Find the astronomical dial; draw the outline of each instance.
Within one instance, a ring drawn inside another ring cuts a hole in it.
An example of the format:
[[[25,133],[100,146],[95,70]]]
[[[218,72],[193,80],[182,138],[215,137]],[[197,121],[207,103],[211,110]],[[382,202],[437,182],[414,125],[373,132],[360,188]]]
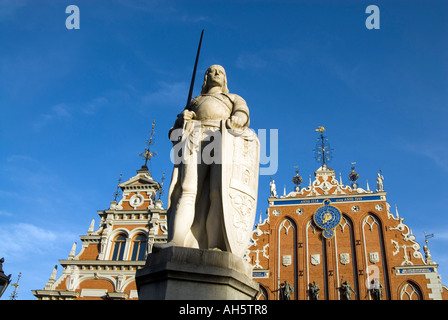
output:
[[[325,205],[317,209],[313,217],[316,224],[318,226],[322,229],[332,229],[336,227],[340,222],[342,218],[342,215],[338,208],[335,207],[330,205]]]

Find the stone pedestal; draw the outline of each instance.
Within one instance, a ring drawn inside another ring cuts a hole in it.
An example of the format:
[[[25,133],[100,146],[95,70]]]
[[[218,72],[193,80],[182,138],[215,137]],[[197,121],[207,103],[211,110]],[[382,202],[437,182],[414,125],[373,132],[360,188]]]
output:
[[[171,246],[149,255],[145,267],[137,271],[136,276],[137,288],[140,300],[247,300],[254,299],[259,289],[259,284],[251,279],[251,266],[243,262],[242,259],[228,252]]]

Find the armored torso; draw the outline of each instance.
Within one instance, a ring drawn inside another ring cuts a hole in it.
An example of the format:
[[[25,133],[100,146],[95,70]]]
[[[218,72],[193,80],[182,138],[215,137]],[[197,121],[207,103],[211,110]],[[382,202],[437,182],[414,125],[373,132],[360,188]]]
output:
[[[195,120],[224,120],[229,118],[232,112],[232,103],[226,95],[220,93],[218,94],[203,94],[193,99],[189,110],[196,112]]]

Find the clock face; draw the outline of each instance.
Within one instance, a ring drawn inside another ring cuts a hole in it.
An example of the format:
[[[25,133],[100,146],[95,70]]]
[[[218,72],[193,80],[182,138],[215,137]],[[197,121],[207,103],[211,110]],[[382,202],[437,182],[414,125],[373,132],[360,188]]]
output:
[[[328,238],[326,239],[331,239],[334,235],[334,230],[332,229],[325,229],[322,233],[323,237]]]
[[[332,229],[336,227],[340,222],[342,218],[341,211],[340,213],[339,209],[333,206],[329,205],[325,205],[317,209],[313,217],[316,224],[318,226],[323,229]]]

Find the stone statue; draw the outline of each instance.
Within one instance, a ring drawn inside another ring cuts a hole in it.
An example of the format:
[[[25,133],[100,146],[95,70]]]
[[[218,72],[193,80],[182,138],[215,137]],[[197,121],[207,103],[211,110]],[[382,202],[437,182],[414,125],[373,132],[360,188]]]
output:
[[[288,281],[285,280],[280,286],[280,299],[283,300],[291,300],[291,295],[294,289],[294,287],[289,284]]]
[[[319,298],[319,293],[320,289],[318,285],[317,286],[316,281],[313,281],[313,282],[312,286],[310,283],[310,300],[318,300]]]
[[[375,278],[374,281],[372,289],[371,288],[375,300],[382,300],[383,294],[383,290],[382,292],[383,287],[378,278]]]
[[[384,177],[379,173],[378,172],[377,179],[377,191],[383,191],[383,183]]]
[[[178,116],[169,134],[173,145],[171,157],[174,165],[168,198],[168,245],[205,249],[214,249],[231,252],[242,257],[247,249],[254,223],[258,188],[259,154],[259,142],[255,133],[248,128],[250,121],[248,107],[244,99],[235,94],[229,93],[225,71],[222,66],[212,65],[206,71],[201,93]]]
[[[271,180],[270,185],[270,196],[273,197],[277,197],[276,187],[275,182],[275,180]]]
[[[350,285],[349,285],[347,280],[343,282],[342,283],[340,288],[342,292],[342,296],[343,300],[351,300],[351,295],[352,291],[356,296],[356,293]]]

